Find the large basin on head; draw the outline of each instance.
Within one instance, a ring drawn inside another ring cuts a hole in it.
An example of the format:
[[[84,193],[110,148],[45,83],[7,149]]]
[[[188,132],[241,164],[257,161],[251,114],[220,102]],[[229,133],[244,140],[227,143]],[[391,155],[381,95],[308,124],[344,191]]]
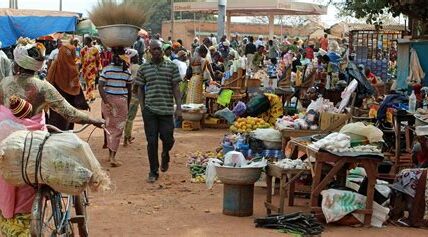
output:
[[[133,25],[123,24],[116,24],[114,25],[109,25],[105,26],[97,27],[99,37],[104,45],[111,48],[114,47],[131,47],[136,40],[138,35],[139,27]]]
[[[217,177],[218,175],[219,180],[223,182],[225,184],[246,185],[250,185],[255,183],[260,177],[261,176],[262,168],[256,168],[252,167],[248,168],[236,168],[232,167],[218,166],[220,167],[216,167]]]

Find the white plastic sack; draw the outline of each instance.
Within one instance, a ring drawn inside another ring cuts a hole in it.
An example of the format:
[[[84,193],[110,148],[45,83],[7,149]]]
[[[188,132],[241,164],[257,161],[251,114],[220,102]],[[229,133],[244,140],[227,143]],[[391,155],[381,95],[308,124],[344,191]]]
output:
[[[262,160],[256,162],[252,162],[246,165],[242,166],[242,168],[263,168],[267,166],[267,161],[264,157]]]
[[[24,153],[24,162],[28,159],[26,171],[31,183],[35,182],[36,174],[39,183],[43,183],[48,185],[59,192],[70,194],[79,194],[88,186],[93,190],[101,189],[105,190],[110,187],[110,180],[105,171],[103,171],[98,161],[95,157],[87,143],[78,138],[75,134],[69,133],[52,134],[48,139],[43,147],[41,163],[41,173],[35,171],[37,153],[39,152],[39,146],[49,133],[45,131],[36,131],[32,132],[26,131],[18,131],[11,134],[0,143],[0,175],[9,183],[17,186],[25,184],[21,171],[23,159],[22,158]],[[26,144],[25,153],[24,152],[24,146]]]
[[[0,122],[0,142],[8,136],[14,132],[21,130],[26,130],[26,128],[24,125],[20,124],[8,119],[6,119],[1,121]]]
[[[355,211],[356,210],[365,208],[366,201],[366,197],[358,193],[348,191],[331,189],[321,191],[322,199],[322,210],[325,217],[327,223],[338,221],[346,215]],[[373,213],[371,223],[371,225],[377,227],[381,227],[382,225],[388,218],[389,209],[381,206],[373,201]],[[364,215],[358,214],[352,213],[360,222],[364,223]]]
[[[231,152],[226,153],[224,159],[224,166],[228,166],[238,168],[242,167],[247,165],[247,162],[244,156],[241,152],[233,151],[229,151]]]
[[[339,106],[338,113],[342,113],[343,109],[348,105],[352,94],[356,90],[358,85],[358,81],[355,79],[354,78],[344,90],[341,95],[342,101],[341,101]]]
[[[280,142],[282,141],[282,137],[281,132],[277,130],[272,128],[268,128],[262,129],[263,128],[259,128],[255,130],[251,133],[251,135],[252,137],[263,141],[276,142]]]
[[[383,141],[383,132],[379,129],[376,127],[372,125],[365,125],[365,124],[361,122],[356,122],[358,123],[351,123],[344,125],[340,131],[340,133],[351,133],[353,134],[362,136],[367,137],[370,143],[379,142]]]

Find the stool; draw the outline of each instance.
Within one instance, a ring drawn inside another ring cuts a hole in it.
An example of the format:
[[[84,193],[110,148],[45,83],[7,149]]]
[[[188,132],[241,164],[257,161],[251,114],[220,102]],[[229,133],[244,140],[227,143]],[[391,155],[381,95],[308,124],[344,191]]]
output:
[[[269,216],[271,214],[272,210],[280,214],[284,213],[284,209],[285,199],[286,190],[288,190],[288,206],[294,206],[294,199],[295,183],[300,176],[304,174],[310,174],[310,170],[302,169],[284,169],[272,164],[268,164],[266,172],[267,194],[265,204],[266,209]],[[280,194],[279,207],[272,204],[272,179],[277,177],[280,181]]]

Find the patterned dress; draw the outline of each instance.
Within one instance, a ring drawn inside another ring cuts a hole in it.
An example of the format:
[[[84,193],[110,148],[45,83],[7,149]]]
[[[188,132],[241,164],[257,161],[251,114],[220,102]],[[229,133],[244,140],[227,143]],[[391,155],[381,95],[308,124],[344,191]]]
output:
[[[95,80],[102,66],[101,63],[100,53],[96,47],[89,47],[85,46],[81,51],[80,55],[81,57],[82,72],[84,80],[86,81],[87,88],[86,95],[86,99],[91,100],[95,99],[94,93],[95,87]]]

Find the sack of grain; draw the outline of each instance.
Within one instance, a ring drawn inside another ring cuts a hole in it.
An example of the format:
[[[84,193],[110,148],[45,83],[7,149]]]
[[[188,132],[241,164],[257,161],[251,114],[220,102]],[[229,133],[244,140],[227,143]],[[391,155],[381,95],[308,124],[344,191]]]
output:
[[[9,183],[17,186],[26,184],[25,180],[28,176],[28,182],[32,183],[36,183],[36,177],[38,183],[43,183],[48,185],[55,190],[67,194],[79,194],[88,186],[93,190],[103,189],[104,190],[108,189],[110,185],[110,180],[105,171],[102,170],[101,166],[91,150],[88,144],[80,139],[74,133],[68,133],[50,134],[45,131],[30,131],[22,130],[13,133],[3,140],[0,144],[0,175]],[[41,145],[47,136],[49,136],[46,141],[41,151],[40,169],[36,169],[37,158]]]

